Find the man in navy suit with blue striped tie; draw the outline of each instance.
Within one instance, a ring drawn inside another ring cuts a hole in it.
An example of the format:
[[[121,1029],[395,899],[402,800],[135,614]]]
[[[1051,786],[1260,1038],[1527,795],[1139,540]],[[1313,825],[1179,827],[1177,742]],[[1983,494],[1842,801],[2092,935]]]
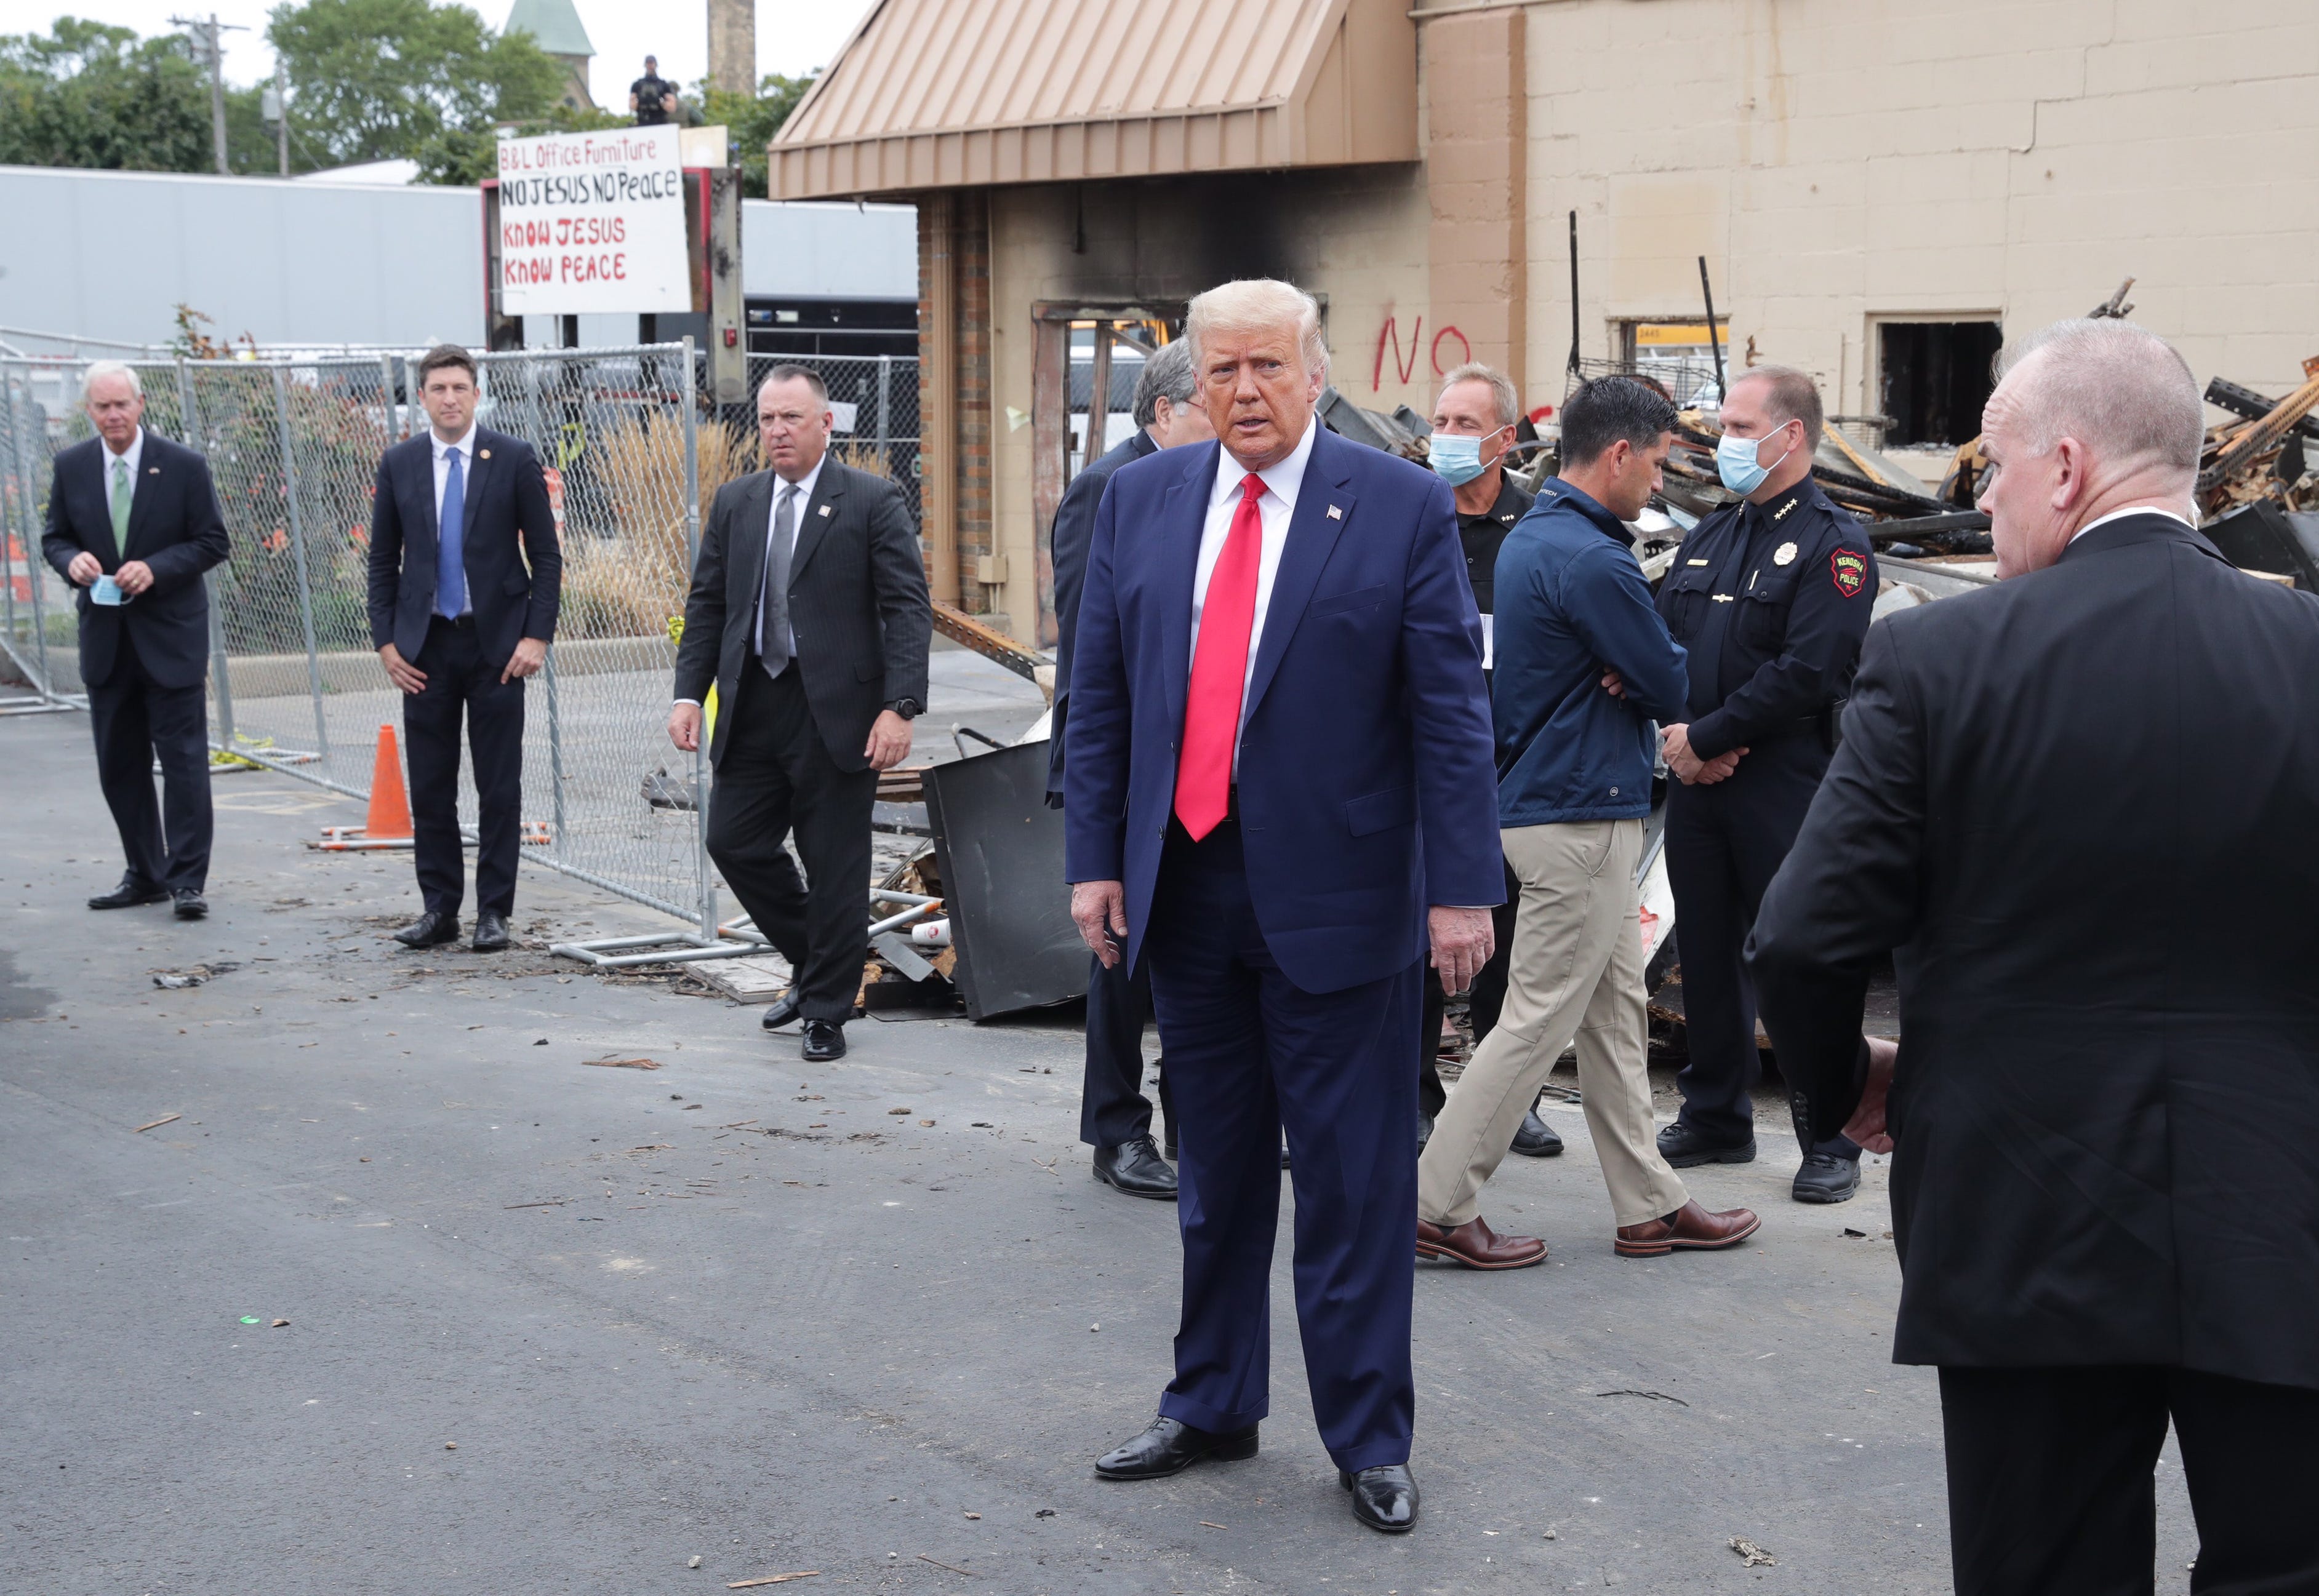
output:
[[[1216,442],[1149,455],[1114,472],[1097,512],[1076,637],[1066,781],[1066,868],[1081,935],[1105,963],[1147,961],[1179,1128],[1183,1305],[1171,1380],[1150,1427],[1096,1462],[1101,1477],[1136,1481],[1253,1455],[1268,1403],[1269,1293],[1286,1132],[1296,1200],[1295,1292],[1316,1421],[1360,1522],[1392,1534],[1416,1522],[1411,1338],[1416,1213],[1416,1044],[1421,978],[1460,991],[1492,952],[1491,906],[1502,900],[1492,738],[1479,633],[1449,487],[1429,471],[1325,431],[1313,410],[1328,370],[1315,302],[1288,284],[1260,280],[1228,284],[1193,301],[1186,331]]]
[[[374,639],[387,675],[403,693],[415,866],[424,912],[395,939],[420,949],[456,940],[465,873],[457,813],[460,725],[465,721],[478,798],[475,951],[506,949],[519,859],[525,680],[542,669],[557,617],[561,573],[558,538],[541,464],[529,444],[475,423],[479,391],[475,359],[456,346],[439,346],[420,359],[414,374],[430,431],[387,450],[376,478],[368,570],[368,608]]]

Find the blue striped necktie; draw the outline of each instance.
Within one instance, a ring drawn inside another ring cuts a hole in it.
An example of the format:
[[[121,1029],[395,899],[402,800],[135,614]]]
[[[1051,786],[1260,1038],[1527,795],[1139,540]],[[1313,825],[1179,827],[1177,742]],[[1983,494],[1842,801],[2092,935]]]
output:
[[[467,609],[466,582],[464,569],[464,485],[461,448],[448,450],[447,473],[438,519],[438,589],[437,613],[456,619]]]

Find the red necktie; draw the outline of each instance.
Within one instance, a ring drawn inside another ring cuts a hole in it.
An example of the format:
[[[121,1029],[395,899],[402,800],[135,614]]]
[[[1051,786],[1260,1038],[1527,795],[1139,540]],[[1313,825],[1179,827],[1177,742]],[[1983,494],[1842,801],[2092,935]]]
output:
[[[1195,842],[1206,836],[1228,814],[1232,771],[1241,711],[1261,551],[1262,526],[1258,502],[1266,487],[1260,476],[1247,475],[1225,545],[1212,571],[1205,600],[1190,675],[1175,797],[1175,813]]]

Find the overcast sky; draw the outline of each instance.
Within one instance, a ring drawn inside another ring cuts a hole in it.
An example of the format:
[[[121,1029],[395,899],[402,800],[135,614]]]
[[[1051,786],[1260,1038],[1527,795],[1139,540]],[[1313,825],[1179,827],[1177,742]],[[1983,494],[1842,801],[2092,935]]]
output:
[[[706,0],[668,5],[639,4],[637,0],[575,0],[575,6],[595,48],[591,88],[599,104],[625,109],[627,85],[638,75],[645,54],[657,54],[663,75],[689,85],[706,74]],[[262,36],[270,5],[260,0],[0,0],[0,33],[46,32],[58,14],[70,14],[135,29],[145,35],[169,30],[170,15],[217,15],[223,23],[240,23],[251,31],[224,33],[228,82],[248,85],[271,75],[274,59]],[[870,7],[872,0],[756,0],[758,73],[800,74],[826,64]],[[504,23],[513,0],[482,0],[475,7],[494,28]]]

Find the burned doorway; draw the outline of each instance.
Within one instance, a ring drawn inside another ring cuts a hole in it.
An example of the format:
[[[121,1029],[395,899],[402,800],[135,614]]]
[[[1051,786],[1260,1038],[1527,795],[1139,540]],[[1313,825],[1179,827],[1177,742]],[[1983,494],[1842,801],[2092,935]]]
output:
[[[1038,646],[1051,646],[1056,639],[1051,537],[1053,519],[1070,476],[1132,431],[1131,400],[1143,359],[1182,332],[1187,306],[1180,302],[1106,304],[1042,302],[1033,305],[1035,331],[1033,373],[1033,488],[1039,611],[1036,631]]]
[[[1881,439],[1886,446],[1955,446],[1979,434],[1982,409],[1994,386],[1993,364],[2002,342],[2000,323],[1992,318],[1947,321],[1889,320],[1879,323],[1879,410],[1889,419]]]

